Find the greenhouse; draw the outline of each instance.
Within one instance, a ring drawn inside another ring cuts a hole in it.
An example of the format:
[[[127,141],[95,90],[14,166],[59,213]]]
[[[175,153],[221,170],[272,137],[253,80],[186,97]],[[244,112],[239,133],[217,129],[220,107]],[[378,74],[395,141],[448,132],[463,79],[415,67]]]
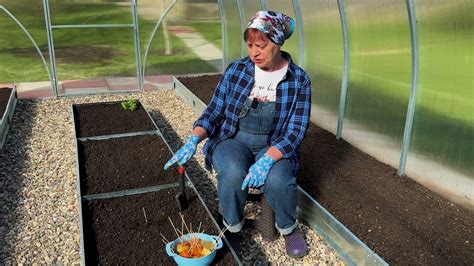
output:
[[[473,0],[352,0],[314,1],[294,0],[0,0],[0,265],[34,264],[97,265],[261,265],[474,265],[474,15]]]

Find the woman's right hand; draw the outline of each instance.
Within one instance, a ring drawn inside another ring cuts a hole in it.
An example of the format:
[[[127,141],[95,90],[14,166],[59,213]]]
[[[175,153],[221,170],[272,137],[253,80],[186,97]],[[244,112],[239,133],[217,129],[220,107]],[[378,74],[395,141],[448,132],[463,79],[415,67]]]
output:
[[[177,162],[180,166],[181,165],[185,164],[195,153],[200,139],[200,137],[196,135],[191,135],[188,139],[187,141],[176,153],[164,166],[164,170],[166,170],[172,165]]]

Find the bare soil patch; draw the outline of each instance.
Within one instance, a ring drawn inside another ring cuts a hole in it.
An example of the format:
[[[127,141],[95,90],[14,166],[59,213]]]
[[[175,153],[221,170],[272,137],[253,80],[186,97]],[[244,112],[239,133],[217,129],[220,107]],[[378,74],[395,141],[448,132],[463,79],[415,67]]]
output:
[[[11,88],[0,88],[0,119],[2,118],[6,110],[11,93],[13,89]]]
[[[166,254],[165,247],[160,234],[164,235],[170,242],[177,237],[169,221],[168,216],[181,231],[181,219],[175,198],[178,189],[167,189],[156,192],[106,199],[83,202],[83,208],[86,264],[93,265],[175,265],[173,259]],[[201,230],[212,235],[218,235],[217,230],[195,193],[189,188],[187,194],[190,206],[187,210],[181,212],[188,226],[192,222],[193,229],[197,230],[200,222],[202,222]],[[213,265],[235,265],[235,260],[225,244],[217,253]]]
[[[74,114],[76,122],[76,133],[78,138],[85,137],[99,136],[116,134],[156,130],[156,128],[139,101],[137,104],[137,109],[133,111],[123,109],[120,102],[110,102],[108,103],[96,103],[76,105],[74,107]]]
[[[161,137],[157,135],[145,135],[143,136],[138,136],[100,140],[90,140],[79,142],[79,153],[81,180],[81,194],[87,195],[147,187],[176,182],[179,180],[177,173],[173,168],[168,171],[164,171],[163,166],[172,155]]]

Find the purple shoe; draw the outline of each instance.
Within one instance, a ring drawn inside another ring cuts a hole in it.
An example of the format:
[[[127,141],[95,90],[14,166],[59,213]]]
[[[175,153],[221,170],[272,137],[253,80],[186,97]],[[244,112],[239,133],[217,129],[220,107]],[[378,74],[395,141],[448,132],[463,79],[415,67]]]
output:
[[[286,250],[287,255],[293,258],[300,258],[308,254],[308,247],[306,241],[305,241],[299,228],[295,228],[292,233],[288,234],[289,235],[284,235]]]

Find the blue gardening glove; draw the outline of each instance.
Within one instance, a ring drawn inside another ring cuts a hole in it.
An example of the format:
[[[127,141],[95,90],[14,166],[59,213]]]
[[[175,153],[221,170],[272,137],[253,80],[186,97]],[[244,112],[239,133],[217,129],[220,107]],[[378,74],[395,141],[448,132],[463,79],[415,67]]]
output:
[[[195,135],[191,135],[188,139],[187,141],[176,153],[164,166],[164,170],[166,170],[172,165],[177,162],[178,162],[179,165],[183,165],[185,163],[195,154],[199,140],[199,136]]]
[[[244,190],[248,187],[258,187],[263,185],[271,168],[276,162],[273,158],[266,154],[265,154],[250,167],[249,172],[245,178],[240,189]]]

